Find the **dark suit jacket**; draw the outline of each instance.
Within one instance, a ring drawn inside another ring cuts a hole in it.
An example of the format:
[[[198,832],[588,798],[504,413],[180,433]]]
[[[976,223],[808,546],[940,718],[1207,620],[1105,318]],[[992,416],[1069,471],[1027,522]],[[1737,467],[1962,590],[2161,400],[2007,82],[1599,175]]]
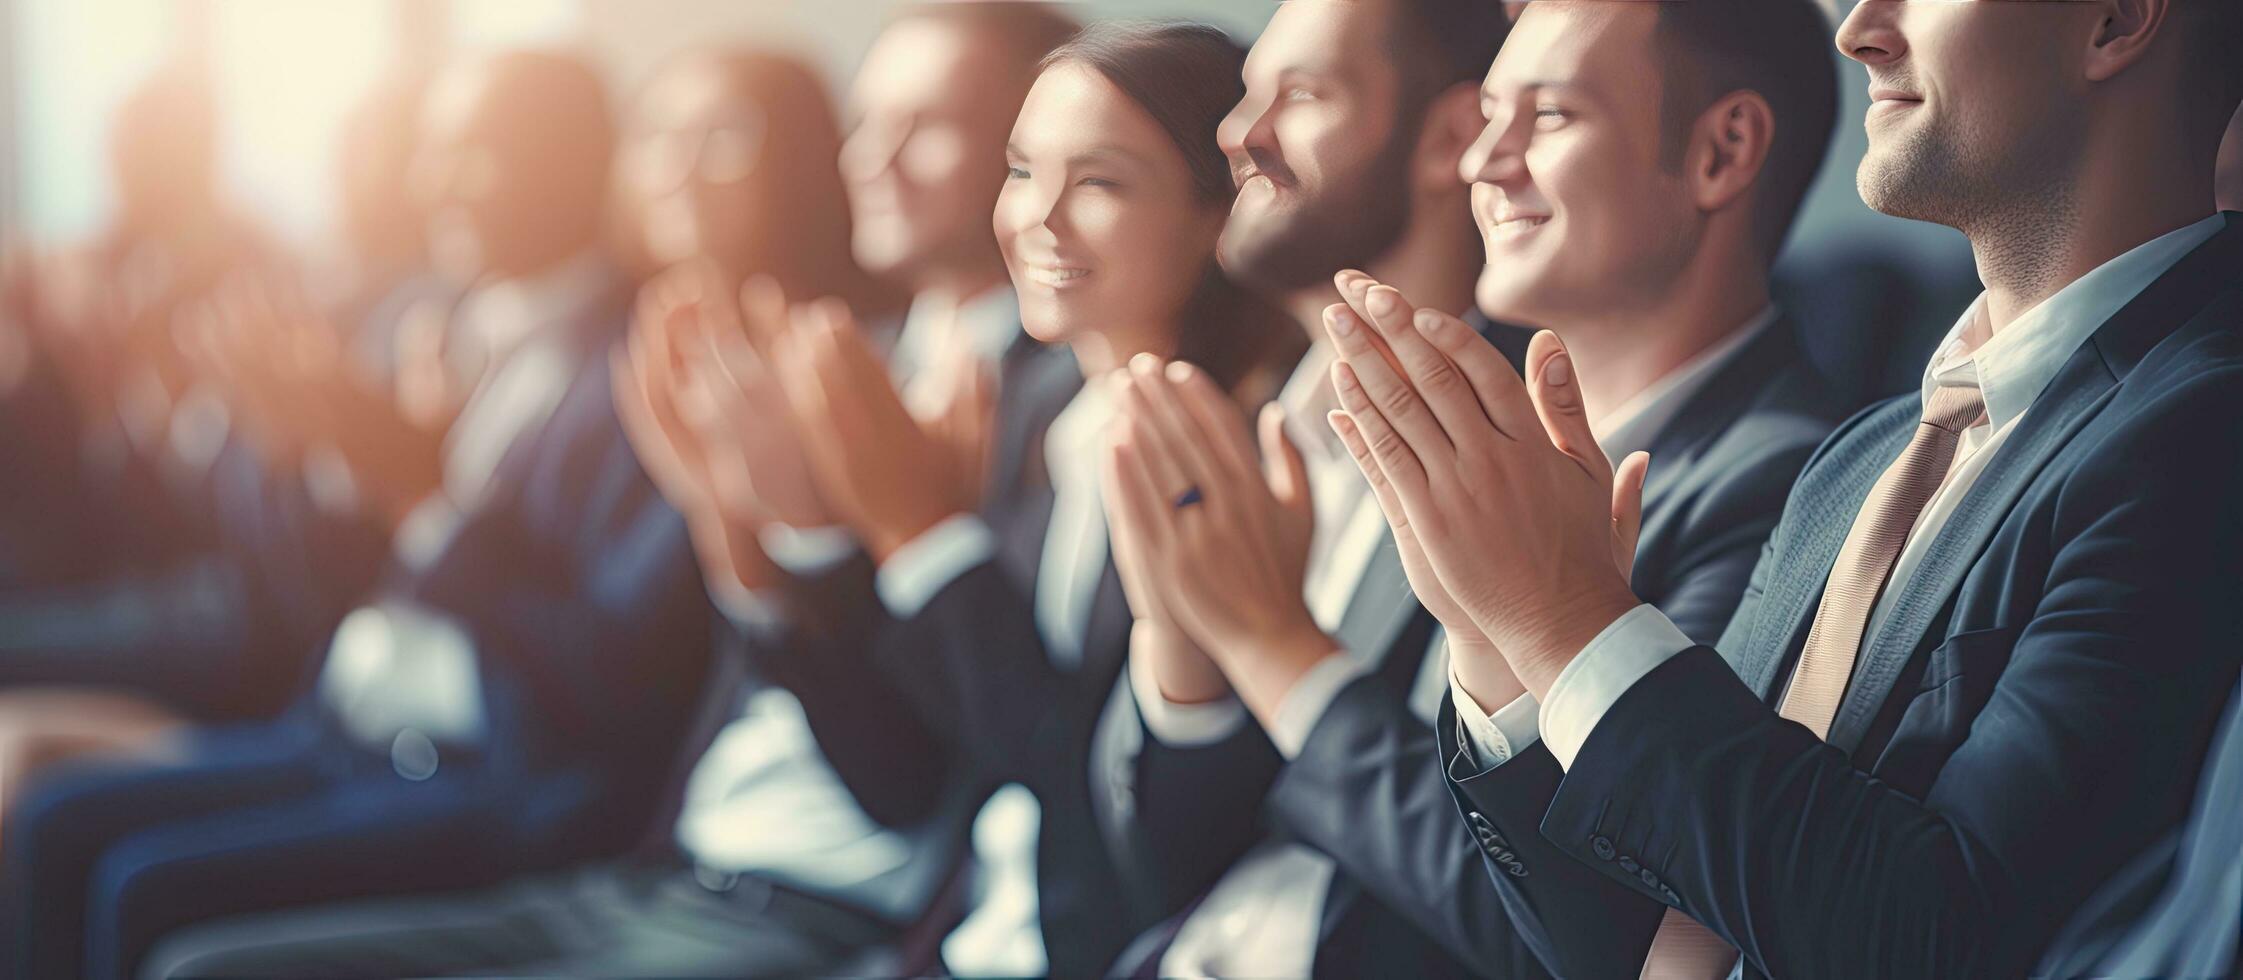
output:
[[[1036,627],[1032,590],[1054,501],[1043,458],[1043,432],[1079,390],[1081,374],[1070,353],[1049,350],[1033,366],[1014,372],[1000,397],[997,478],[982,513],[998,540],[997,556],[950,581],[914,618],[883,625],[867,666],[839,649],[807,678],[799,667],[788,684],[798,694],[828,756],[862,801],[877,797],[880,781],[925,781],[918,773],[945,764],[958,766],[959,780],[982,791],[1018,782],[1036,794],[1041,810],[1037,863],[1039,913],[1052,975],[1097,976],[1129,939],[1207,885],[1220,862],[1195,875],[1172,868],[1200,853],[1188,849],[1149,855],[1159,867],[1125,866],[1108,850],[1092,799],[1091,746],[1124,664],[1132,618],[1110,561],[1096,593],[1080,661],[1067,668],[1053,662]],[[893,731],[898,696],[902,711],[918,719],[908,737],[879,744],[842,730],[872,724]],[[1140,885],[1139,879],[1181,883],[1169,889]],[[870,665],[885,681],[867,685]]]
[[[1406,703],[1427,648],[1420,634],[1387,651],[1389,666],[1344,689],[1313,730],[1300,755],[1280,770],[1268,801],[1278,825],[1333,857],[1343,869],[1330,890],[1316,963],[1319,975],[1347,976],[1391,970],[1400,951],[1416,945],[1417,972],[1533,975],[1543,969],[1509,927],[1500,899],[1481,867],[1482,844],[1460,829],[1437,758],[1434,734]],[[1694,636],[1714,636],[1730,615],[1799,469],[1844,411],[1799,350],[1792,322],[1782,319],[1738,351],[1656,435],[1649,448],[1656,463],[1646,488],[1646,513],[1633,579],[1638,591]],[[1502,336],[1522,358],[1525,332],[1505,330]]]
[[[1850,420],[1809,463],[1722,643],[1678,654],[1624,694],[1591,734],[1570,771],[1560,773],[1545,751],[1477,775],[1451,768],[1467,824],[1513,856],[1489,865],[1517,928],[1560,976],[1635,976],[1664,906],[1680,907],[1742,950],[1748,976],[2005,976],[2022,974],[2092,887],[2180,820],[2215,717],[2235,680],[2243,609],[2232,593],[2243,555],[2243,516],[2232,505],[2243,484],[2243,228],[2232,214],[2227,228],[2159,279],[2072,354],[1949,521],[1862,655],[1826,743],[1770,707],[1811,623],[1826,576],[1865,496],[1918,426],[1919,398],[1908,395]],[[1454,760],[1455,734],[1443,725],[1444,757]]]
[[[2238,934],[2243,931],[2243,819],[2243,705],[2243,685],[2236,687],[2197,786],[2194,806],[2185,825],[2157,842],[2104,884],[2065,926],[2033,975],[2052,977],[2233,977],[2238,967]]]

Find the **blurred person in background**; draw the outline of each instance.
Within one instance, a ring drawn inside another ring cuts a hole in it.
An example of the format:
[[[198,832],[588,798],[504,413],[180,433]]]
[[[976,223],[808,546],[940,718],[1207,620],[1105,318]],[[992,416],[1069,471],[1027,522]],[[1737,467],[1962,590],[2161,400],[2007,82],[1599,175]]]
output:
[[[300,683],[304,634],[267,627],[274,598],[228,549],[222,520],[229,432],[224,411],[191,369],[180,342],[179,321],[231,276],[278,274],[276,254],[222,199],[217,179],[215,110],[201,68],[182,61],[157,70],[128,97],[113,120],[108,155],[116,202],[115,218],[91,243],[50,253],[12,252],[5,263],[0,335],[0,405],[0,449],[11,477],[0,491],[0,809],[12,803],[20,786],[47,766],[79,756],[143,749],[187,719],[238,720],[271,714]]]
[[[472,885],[624,848],[645,823],[690,714],[707,661],[706,605],[683,526],[634,461],[613,409],[606,352],[622,332],[626,288],[599,246],[614,138],[602,83],[570,55],[517,51],[453,67],[430,90],[413,180],[431,215],[430,251],[437,273],[465,290],[436,347],[438,437],[400,440],[405,450],[437,452],[434,463],[342,453],[339,466],[388,535],[382,585],[335,630],[313,687],[280,722],[192,733],[182,759],[59,772],[24,800],[6,839],[6,943],[14,976],[126,976],[154,937],[191,921],[316,899]]]
[[[894,751],[935,741],[908,707],[870,717],[855,709],[883,679],[858,674],[845,692],[819,680],[846,668],[825,651],[850,642],[876,608],[869,585],[788,574],[763,555],[799,544],[781,522],[828,523],[765,359],[790,326],[789,296],[862,312],[870,323],[894,323],[897,293],[859,265],[867,252],[947,309],[957,288],[984,290],[971,237],[990,235],[986,210],[962,229],[952,208],[960,197],[992,201],[1003,173],[917,166],[904,190],[936,200],[902,209],[889,233],[920,244],[904,255],[871,247],[852,228],[849,195],[866,181],[905,180],[883,164],[844,190],[840,129],[816,76],[797,62],[768,54],[700,52],[667,63],[634,102],[614,176],[623,250],[654,273],[641,293],[628,349],[614,364],[615,400],[634,451],[689,526],[711,595],[748,659],[717,684],[726,717],[711,743],[664,802],[677,819],[667,845],[643,859],[520,880],[498,889],[422,900],[372,902],[247,918],[183,932],[150,958],[153,975],[374,976],[469,970],[718,976],[903,971],[929,955],[923,921],[958,864],[967,793],[949,758],[899,768]],[[866,126],[904,126],[917,138],[1003,157],[996,102],[1016,105],[1037,60],[1073,26],[1023,11],[932,7],[904,14],[875,45],[855,92]]]
[[[20,786],[46,767],[81,756],[162,749],[161,738],[185,723],[241,720],[273,714],[302,686],[308,656],[379,574],[387,535],[340,494],[314,443],[332,436],[334,387],[369,388],[378,407],[383,380],[396,373],[387,342],[406,313],[441,316],[441,285],[425,272],[421,210],[405,184],[416,140],[423,83],[402,75],[384,82],[345,119],[338,176],[343,251],[324,310],[315,312],[286,272],[261,265],[226,269],[224,281],[179,307],[171,331],[188,389],[170,427],[175,473],[191,472],[188,459],[201,460],[200,519],[211,522],[214,539],[168,577],[131,576],[74,591],[10,596],[0,680],[19,686],[0,695],[0,817]]]

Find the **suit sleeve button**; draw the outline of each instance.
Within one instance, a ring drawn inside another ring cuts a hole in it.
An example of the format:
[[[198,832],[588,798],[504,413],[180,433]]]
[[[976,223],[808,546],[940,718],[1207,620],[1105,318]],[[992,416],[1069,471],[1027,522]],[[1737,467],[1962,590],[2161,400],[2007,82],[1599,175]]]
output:
[[[1663,884],[1655,874],[1650,869],[1646,868],[1640,871],[1639,878],[1646,886],[1655,890],[1662,888]]]
[[[1612,860],[1616,852],[1612,841],[1607,837],[1599,835],[1592,838],[1591,845],[1592,851],[1600,860]]]
[[[1641,870],[1637,861],[1631,857],[1622,856],[1618,860],[1619,866],[1626,872],[1630,874],[1636,874]]]

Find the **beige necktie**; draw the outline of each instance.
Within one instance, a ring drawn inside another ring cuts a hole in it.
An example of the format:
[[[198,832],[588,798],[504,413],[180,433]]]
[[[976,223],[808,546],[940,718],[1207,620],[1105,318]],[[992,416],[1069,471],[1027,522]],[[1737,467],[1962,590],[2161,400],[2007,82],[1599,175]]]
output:
[[[1950,472],[1963,432],[1985,417],[1982,393],[1974,384],[1938,387],[1927,401],[1921,424],[1909,444],[1873,487],[1839,553],[1779,714],[1826,738],[1845,691],[1872,612],[1916,522]],[[1736,959],[1736,950],[1680,910],[1667,909],[1639,975],[1645,980],[1707,980],[1726,976]]]

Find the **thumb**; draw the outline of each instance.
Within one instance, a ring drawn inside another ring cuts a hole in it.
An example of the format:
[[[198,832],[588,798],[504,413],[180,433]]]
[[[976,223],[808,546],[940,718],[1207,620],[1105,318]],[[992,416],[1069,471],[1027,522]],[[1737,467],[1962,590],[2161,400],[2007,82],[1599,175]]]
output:
[[[1611,465],[1590,429],[1575,365],[1563,343],[1554,333],[1544,330],[1533,337],[1526,360],[1529,394],[1552,445],[1574,460],[1593,476],[1603,479],[1611,476]]]
[[[1650,453],[1637,451],[1623,460],[1614,479],[1612,510],[1615,556],[1621,574],[1632,581],[1634,558],[1641,531],[1644,487],[1650,463]]]
[[[1257,424],[1266,479],[1273,495],[1281,504],[1298,513],[1309,513],[1312,504],[1305,462],[1299,450],[1285,430],[1286,413],[1274,402],[1265,405],[1259,414]]]

